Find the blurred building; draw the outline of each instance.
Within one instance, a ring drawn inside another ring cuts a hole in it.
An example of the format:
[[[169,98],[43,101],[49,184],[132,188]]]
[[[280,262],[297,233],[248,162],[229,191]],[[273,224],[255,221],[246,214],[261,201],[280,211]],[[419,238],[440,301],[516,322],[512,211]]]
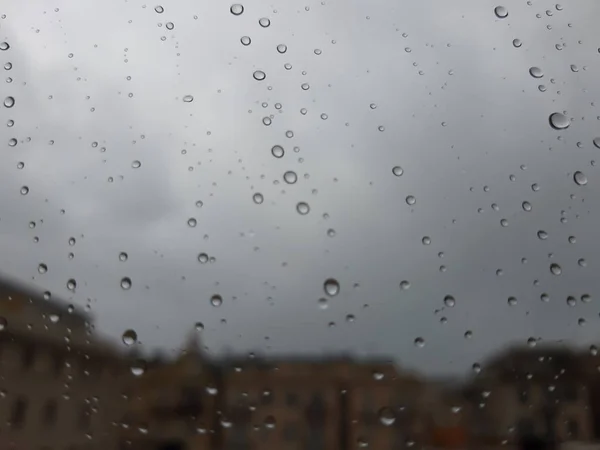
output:
[[[472,405],[472,413],[469,421],[473,438],[478,442],[497,443],[515,443],[522,439],[533,437],[552,443],[559,443],[567,441],[591,441],[594,436],[591,402],[589,387],[590,380],[584,356],[564,348],[549,347],[534,349],[512,348],[497,355],[487,363],[481,373],[477,374],[465,390]]]
[[[116,448],[115,420],[126,411],[127,403],[122,395],[121,384],[128,377],[129,369],[120,355],[108,345],[90,336],[90,318],[68,306],[48,298],[48,294],[36,293],[14,282],[0,280],[0,449],[68,450]]]

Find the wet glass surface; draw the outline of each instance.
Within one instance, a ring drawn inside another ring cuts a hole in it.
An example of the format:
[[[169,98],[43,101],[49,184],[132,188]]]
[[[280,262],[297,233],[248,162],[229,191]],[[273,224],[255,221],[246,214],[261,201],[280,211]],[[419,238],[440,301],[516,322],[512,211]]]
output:
[[[560,4],[543,0],[494,2],[480,0],[251,2],[239,4],[217,2],[33,1],[0,4],[0,148],[0,356],[0,448],[228,448],[382,448],[541,445],[536,439],[563,446],[572,441],[594,442],[600,434],[600,402],[596,354],[598,341],[597,268],[600,185],[595,172],[600,145],[598,4],[592,0]]]

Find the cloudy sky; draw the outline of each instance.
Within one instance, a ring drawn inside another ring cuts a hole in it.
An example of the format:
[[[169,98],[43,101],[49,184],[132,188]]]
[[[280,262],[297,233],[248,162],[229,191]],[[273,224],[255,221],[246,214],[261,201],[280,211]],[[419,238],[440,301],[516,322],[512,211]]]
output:
[[[0,96],[14,98],[14,107],[0,107],[2,162],[0,169],[0,271],[93,313],[97,333],[119,342],[125,329],[135,329],[143,351],[175,352],[198,321],[204,323],[203,340],[210,353],[323,354],[351,352],[364,357],[388,357],[407,367],[433,374],[459,374],[506,344],[563,340],[583,346],[598,341],[598,333],[600,181],[594,161],[600,154],[592,140],[600,135],[598,5],[594,0],[560,4],[545,0],[504,0],[508,16],[499,19],[492,0],[422,1],[359,0],[245,1],[241,15],[234,15],[225,1],[74,1],[6,1],[0,14],[0,40],[11,47],[0,52],[3,79]],[[570,127],[555,131],[548,119],[556,111],[570,118]],[[326,279],[338,280],[340,293],[329,297],[323,289]],[[271,154],[275,144],[285,148],[281,159]],[[583,172],[587,185],[574,182],[576,171]],[[307,215],[297,212],[300,201],[310,206]],[[120,287],[124,276],[132,280],[130,290]],[[223,298],[220,307],[210,304],[214,294]],[[455,298],[453,308],[443,303],[447,295]],[[552,263],[561,266],[560,275],[550,272]],[[66,287],[70,279],[77,281],[74,292]],[[198,262],[202,252],[210,262]]]

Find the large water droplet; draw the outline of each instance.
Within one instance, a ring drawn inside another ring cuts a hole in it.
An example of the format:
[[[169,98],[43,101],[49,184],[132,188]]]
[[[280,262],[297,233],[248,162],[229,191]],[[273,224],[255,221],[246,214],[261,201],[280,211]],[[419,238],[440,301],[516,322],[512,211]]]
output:
[[[576,184],[583,186],[587,184],[588,182],[587,177],[580,171],[576,171],[573,176],[573,178]]]
[[[296,209],[299,214],[304,215],[308,214],[310,212],[310,208],[309,205],[305,202],[300,202],[296,205]]]
[[[446,295],[444,298],[444,302],[445,306],[450,307],[454,307],[456,302],[455,303],[455,298],[451,295]]]
[[[559,112],[554,112],[556,113],[552,113],[549,117],[549,122],[552,128],[556,129],[557,130],[562,130],[568,128],[570,124],[570,120],[563,114]]]
[[[562,274],[562,270],[561,266],[555,263],[552,263],[550,266],[550,270],[553,275],[560,275]]]
[[[121,289],[128,290],[132,287],[132,282],[130,278],[128,277],[123,277],[120,282]]]
[[[266,73],[260,70],[256,70],[253,74],[253,78],[258,81],[261,81],[265,79],[266,77]]]
[[[15,102],[15,101],[14,97],[10,96],[9,96],[5,98],[4,103],[3,103],[6,108],[11,108],[14,106]]]
[[[535,78],[542,78],[544,75],[542,70],[538,67],[534,67],[536,66],[532,67],[529,70],[530,75]]]
[[[244,8],[243,5],[239,4],[232,4],[230,8],[230,12],[234,15],[238,16],[242,14],[244,12]]]
[[[566,302],[569,307],[573,307],[576,306],[576,298],[573,296],[568,296],[566,300]]]
[[[297,174],[293,171],[286,171],[283,176],[284,180],[287,184],[295,184],[297,180]]]
[[[508,15],[508,10],[503,6],[496,6],[494,10],[495,15],[499,18],[502,19],[506,18]]]
[[[384,407],[380,409],[378,414],[380,423],[385,426],[389,426],[393,425],[396,419],[395,416],[394,412],[391,408],[387,407]]]
[[[211,305],[215,307],[218,307],[222,305],[223,301],[222,297],[220,295],[216,294],[215,294],[211,297],[210,301]]]
[[[124,332],[122,336],[122,340],[125,345],[130,346],[136,343],[137,341],[137,334],[133,329],[129,329]]]
[[[339,282],[336,279],[330,278],[324,282],[324,290],[326,294],[330,296],[335,296],[339,294],[340,288]]]

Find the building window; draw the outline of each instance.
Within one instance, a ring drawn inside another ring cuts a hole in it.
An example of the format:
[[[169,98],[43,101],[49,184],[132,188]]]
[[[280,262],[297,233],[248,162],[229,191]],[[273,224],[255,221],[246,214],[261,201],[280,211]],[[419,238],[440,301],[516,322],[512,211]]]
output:
[[[54,425],[56,421],[57,415],[57,402],[53,399],[49,399],[45,404],[43,408],[42,415],[42,421],[44,425],[49,426]]]
[[[572,439],[577,439],[579,435],[579,425],[577,421],[572,419],[571,419],[567,421],[567,429],[568,437]]]
[[[27,409],[28,404],[26,398],[20,396],[15,402],[12,407],[10,423],[13,428],[21,428],[25,422]]]
[[[288,392],[286,395],[286,402],[287,406],[293,407],[298,405],[298,396],[296,393],[292,392]]]

